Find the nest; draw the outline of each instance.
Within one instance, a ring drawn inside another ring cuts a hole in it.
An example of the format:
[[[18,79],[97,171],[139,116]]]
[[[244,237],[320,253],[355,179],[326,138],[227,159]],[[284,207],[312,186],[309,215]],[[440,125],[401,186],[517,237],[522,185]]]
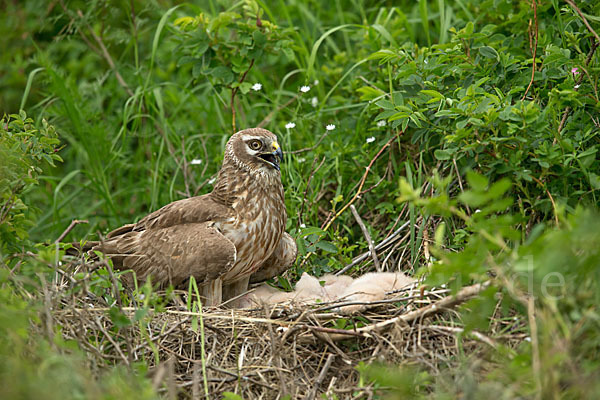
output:
[[[243,398],[279,399],[287,394],[294,398],[312,399],[325,393],[328,398],[344,398],[373,395],[374,386],[361,381],[356,367],[361,363],[379,362],[398,365],[418,363],[436,373],[440,368],[450,365],[458,350],[457,333],[463,332],[458,314],[452,308],[477,295],[488,283],[467,286],[452,296],[447,289],[427,290],[417,287],[389,294],[387,299],[363,305],[365,310],[350,316],[337,314],[331,310],[349,303],[301,305],[291,303],[248,310],[217,308],[189,308],[189,293],[171,293],[171,303],[159,310],[131,300],[131,307],[121,303],[122,288],[110,270],[104,273],[60,270],[54,283],[45,283],[44,292],[46,300],[46,326],[51,333],[51,324],[59,324],[64,339],[75,340],[86,353],[92,370],[101,373],[104,368],[117,364],[131,366],[137,362],[146,363],[156,389],[165,392],[171,398],[218,398],[225,391],[237,393]],[[462,351],[474,353],[496,346],[496,340],[477,332],[470,332],[461,342]],[[517,342],[523,337],[514,334],[502,340]],[[515,321],[505,331],[518,331],[519,322]],[[104,287],[104,293],[98,293],[98,287]]]

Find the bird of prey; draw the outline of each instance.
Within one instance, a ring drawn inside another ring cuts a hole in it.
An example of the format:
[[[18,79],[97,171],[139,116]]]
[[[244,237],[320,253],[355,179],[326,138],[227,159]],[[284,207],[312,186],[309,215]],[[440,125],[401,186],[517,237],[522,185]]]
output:
[[[284,231],[287,219],[280,173],[280,163],[284,155],[274,134],[265,129],[255,128],[240,131],[231,136],[226,145],[223,163],[211,193],[173,202],[148,215],[135,224],[128,224],[109,233],[104,240],[92,248],[111,258],[115,268],[122,270],[132,269],[137,279],[143,281],[150,278],[153,283],[162,286],[172,285],[176,287],[183,287],[192,276],[202,285],[200,289],[205,305],[213,306],[246,292],[251,274],[256,273],[255,281],[267,279],[290,267],[296,259],[297,247],[293,238]]]

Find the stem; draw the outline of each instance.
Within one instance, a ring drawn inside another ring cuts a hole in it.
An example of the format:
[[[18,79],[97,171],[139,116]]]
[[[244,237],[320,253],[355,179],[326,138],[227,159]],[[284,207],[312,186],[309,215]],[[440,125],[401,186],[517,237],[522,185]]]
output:
[[[232,115],[232,123],[233,133],[237,132],[236,125],[236,112],[234,103],[236,94],[239,90],[239,85],[238,87],[232,88],[231,91],[230,108]],[[239,84],[242,84],[250,70],[253,66],[255,61],[256,60],[252,59],[248,68],[243,74],[239,81]]]

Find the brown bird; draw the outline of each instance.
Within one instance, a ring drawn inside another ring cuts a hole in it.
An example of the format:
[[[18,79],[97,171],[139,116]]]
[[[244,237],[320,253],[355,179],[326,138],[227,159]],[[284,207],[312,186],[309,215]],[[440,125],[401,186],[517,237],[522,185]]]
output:
[[[103,242],[93,247],[112,259],[114,267],[121,270],[130,269],[134,271],[137,279],[143,281],[150,277],[153,283],[163,287],[169,284],[179,287],[186,285],[191,275],[202,285],[201,293],[205,300],[205,305],[218,305],[224,300],[234,298],[247,290],[251,275],[256,272],[256,281],[267,279],[290,267],[296,259],[297,247],[293,238],[284,231],[287,219],[280,173],[280,162],[284,156],[274,134],[264,129],[255,128],[243,130],[234,134],[227,143],[223,163],[211,193],[173,202],[148,215],[136,223],[123,226],[109,233]]]

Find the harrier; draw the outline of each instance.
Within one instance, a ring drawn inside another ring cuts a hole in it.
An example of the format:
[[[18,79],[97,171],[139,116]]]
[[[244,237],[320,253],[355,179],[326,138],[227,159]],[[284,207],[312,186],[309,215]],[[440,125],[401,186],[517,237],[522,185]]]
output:
[[[114,267],[121,270],[130,269],[134,271],[137,279],[143,281],[150,278],[153,283],[162,286],[171,284],[176,287],[185,285],[192,276],[200,283],[205,305],[218,305],[224,300],[234,298],[247,290],[250,279],[257,281],[269,278],[290,267],[295,260],[298,249],[293,238],[284,231],[287,219],[280,173],[280,163],[284,155],[274,134],[264,129],[255,128],[243,130],[234,134],[227,143],[223,163],[211,193],[173,202],[148,215],[135,224],[128,224],[109,233],[103,242],[92,248],[101,252],[112,259]]]

